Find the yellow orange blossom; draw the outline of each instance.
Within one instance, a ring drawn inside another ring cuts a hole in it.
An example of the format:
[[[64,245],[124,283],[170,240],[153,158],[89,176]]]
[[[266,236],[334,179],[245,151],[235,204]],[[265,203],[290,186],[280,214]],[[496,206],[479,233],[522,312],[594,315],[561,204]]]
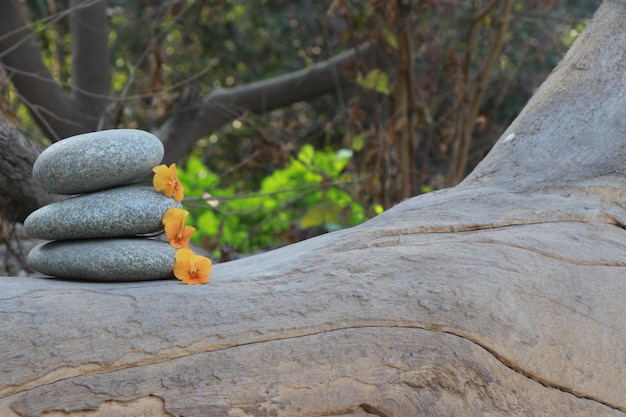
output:
[[[179,202],[183,200],[183,187],[177,176],[176,164],[172,164],[168,167],[164,164],[152,168],[154,173],[153,182],[154,188],[158,191],[163,192],[168,197],[172,197],[175,201]]]
[[[175,248],[188,248],[191,236],[196,229],[193,227],[184,225],[189,212],[179,208],[169,208],[166,212],[162,220],[165,230],[165,234],[171,246]]]
[[[173,271],[175,276],[185,284],[204,284],[210,282],[208,277],[212,270],[212,264],[211,260],[203,256],[195,255],[191,249],[183,248],[176,251],[175,256],[175,263]]]

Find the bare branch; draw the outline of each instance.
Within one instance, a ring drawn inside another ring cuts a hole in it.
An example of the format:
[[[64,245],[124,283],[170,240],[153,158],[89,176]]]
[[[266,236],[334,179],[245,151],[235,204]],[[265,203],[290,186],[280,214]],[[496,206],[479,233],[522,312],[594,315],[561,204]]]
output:
[[[19,8],[17,0],[0,1],[0,31],[0,50],[7,51],[0,56],[0,62],[5,66],[15,88],[30,102],[39,103],[42,108],[56,109],[58,118],[50,119],[43,114],[31,111],[34,118],[46,136],[53,139],[60,139],[64,123],[58,119],[65,119],[72,120],[79,113],[72,108],[68,99],[53,78],[48,69],[42,61],[39,47],[35,41],[33,32],[29,30]],[[10,68],[18,68],[20,72],[13,72]]]
[[[97,116],[105,107],[109,90],[108,81],[104,83],[99,81],[102,77],[103,71],[108,73],[108,64],[102,64],[101,60],[108,61],[106,50],[96,49],[96,44],[84,39],[78,42],[80,52],[77,57],[79,66],[83,61],[94,60],[89,64],[85,75],[74,74],[76,86],[74,92],[78,98],[74,100],[67,96],[60,85],[54,78],[42,60],[40,50],[34,38],[35,33],[29,27],[22,14],[18,0],[0,1],[0,52],[0,60],[16,89],[27,102],[37,103],[38,108],[30,108],[30,112],[44,134],[53,141],[95,129],[98,122]],[[82,1],[71,9],[74,22],[84,22],[74,24],[79,30],[78,36],[89,38],[95,35],[84,36],[85,23],[93,26],[92,30],[98,31],[97,44],[106,48],[106,42],[102,43],[106,36],[104,13],[105,2],[101,0]],[[58,14],[55,19],[65,16],[68,12]],[[94,70],[96,66],[103,66],[98,71]],[[82,52],[88,53],[84,58]]]
[[[110,82],[107,21],[106,16],[106,2],[97,1],[88,7],[77,7],[87,2],[83,0],[71,0],[70,5],[72,12],[69,19],[72,36],[72,78],[75,89],[73,89],[74,98],[97,120],[109,101],[107,97],[110,92]]]
[[[481,104],[483,100],[488,82],[495,64],[503,46],[506,33],[508,29],[511,12],[514,0],[507,0],[500,3],[500,10],[497,15],[496,32],[489,52],[473,81],[470,77],[469,69],[472,55],[471,51],[477,23],[494,7],[496,2],[492,1],[487,7],[473,18],[468,36],[468,50],[464,64],[464,78],[463,82],[465,96],[463,101],[468,103],[461,110],[460,117],[459,130],[453,150],[452,164],[449,174],[449,185],[456,185],[464,178],[467,167],[468,157],[475,120],[479,113]]]
[[[300,101],[307,100],[337,91],[350,84],[351,80],[345,69],[346,65],[356,60],[357,53],[368,67],[385,66],[384,62],[377,60],[377,50],[367,42],[352,50],[342,53],[328,60],[302,70],[230,89],[218,89],[205,96],[200,104],[179,110],[176,114],[165,122],[157,134],[165,146],[165,162],[176,162],[186,155],[198,139],[216,130],[226,123],[244,112],[261,113],[269,111]]]

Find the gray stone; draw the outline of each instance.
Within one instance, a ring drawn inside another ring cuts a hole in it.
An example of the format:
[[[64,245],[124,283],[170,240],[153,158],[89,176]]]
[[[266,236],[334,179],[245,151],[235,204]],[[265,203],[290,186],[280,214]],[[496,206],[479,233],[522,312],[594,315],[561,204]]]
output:
[[[130,129],[113,129],[74,136],[55,143],[44,150],[36,160],[33,167],[33,176],[42,187],[52,193],[71,195],[90,192],[124,184],[150,173],[152,168],[160,163],[164,154],[164,148],[159,139],[145,131]]]
[[[114,188],[103,191],[78,196],[44,206],[30,214],[24,222],[24,228],[27,234],[34,238],[50,240],[119,237],[154,233],[163,229],[162,220],[164,213],[171,207],[181,207],[181,204],[156,191],[152,186],[139,186],[135,185]]]
[[[172,247],[166,242],[142,238],[126,238],[124,239],[104,239],[57,241],[44,243],[35,247],[29,254],[27,260],[30,266],[41,273],[59,278],[95,281],[134,281],[153,280],[173,278],[174,257],[176,249]]]

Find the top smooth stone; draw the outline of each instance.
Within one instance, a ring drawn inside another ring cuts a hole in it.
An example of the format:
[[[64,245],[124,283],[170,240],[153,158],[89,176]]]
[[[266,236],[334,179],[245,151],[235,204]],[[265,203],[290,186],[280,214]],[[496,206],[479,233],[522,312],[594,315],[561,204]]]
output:
[[[51,193],[71,195],[96,191],[124,184],[150,173],[152,169],[160,163],[164,154],[164,148],[160,140],[148,132],[132,129],[112,129],[74,136],[55,143],[43,151],[36,160],[33,167],[33,176],[44,189]]]

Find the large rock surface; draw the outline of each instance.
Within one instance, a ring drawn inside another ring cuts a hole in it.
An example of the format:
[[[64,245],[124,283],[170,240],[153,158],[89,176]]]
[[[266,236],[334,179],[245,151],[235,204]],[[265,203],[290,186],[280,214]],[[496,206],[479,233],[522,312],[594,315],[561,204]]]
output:
[[[215,266],[209,285],[189,287],[175,281],[117,284],[54,281],[35,278],[0,278],[0,317],[10,325],[0,329],[0,372],[5,380],[0,389],[0,410],[15,410],[15,416],[34,416],[60,409],[66,414],[90,409],[93,415],[163,416],[250,415],[352,415],[435,416],[533,415],[556,416],[626,416],[626,337],[625,306],[626,234],[612,219],[626,219],[623,207],[605,205],[604,194],[582,191],[562,195],[510,192],[495,188],[468,186],[411,199],[362,226],[326,235],[271,252]],[[605,178],[606,191],[626,186],[624,177]]]

